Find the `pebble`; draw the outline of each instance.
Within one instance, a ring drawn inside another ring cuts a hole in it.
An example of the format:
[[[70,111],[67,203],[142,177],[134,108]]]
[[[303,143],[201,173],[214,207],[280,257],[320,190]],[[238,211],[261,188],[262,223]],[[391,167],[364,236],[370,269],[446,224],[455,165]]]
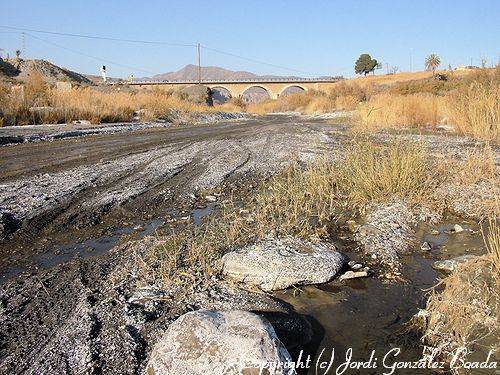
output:
[[[358,264],[355,264],[351,267],[353,271],[354,269],[355,271],[361,269],[363,266],[361,264],[357,263]]]
[[[206,201],[209,202],[215,202],[217,201],[217,197],[213,195],[206,195],[205,198]]]
[[[375,260],[376,258],[377,260],[377,255],[376,254],[372,254],[371,257],[371,258]]]
[[[350,267],[354,266],[357,262],[353,260],[351,261],[349,261],[348,264]]]
[[[360,271],[356,272],[352,271],[347,271],[347,272],[341,275],[339,279],[341,281],[351,279],[359,278],[368,277],[368,272],[364,271]]]
[[[428,242],[424,242],[423,244],[422,242],[421,249],[421,250],[428,251],[429,251],[433,248],[431,246]]]
[[[463,227],[458,224],[455,224],[453,229],[455,233],[459,233],[464,231]]]
[[[431,231],[431,234],[434,235],[438,235],[441,233],[439,231],[434,229],[434,230]]]

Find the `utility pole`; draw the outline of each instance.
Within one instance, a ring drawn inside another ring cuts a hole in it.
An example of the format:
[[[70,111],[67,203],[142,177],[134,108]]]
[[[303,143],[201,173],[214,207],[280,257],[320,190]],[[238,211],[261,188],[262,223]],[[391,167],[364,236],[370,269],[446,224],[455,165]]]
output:
[[[21,48],[23,56],[25,56],[26,48],[26,39],[25,32],[22,32],[22,50]]]
[[[411,47],[410,52],[409,59],[410,71],[411,73],[412,71],[412,54],[413,50]]]
[[[201,86],[201,46],[199,42],[197,45],[198,64],[198,81]]]

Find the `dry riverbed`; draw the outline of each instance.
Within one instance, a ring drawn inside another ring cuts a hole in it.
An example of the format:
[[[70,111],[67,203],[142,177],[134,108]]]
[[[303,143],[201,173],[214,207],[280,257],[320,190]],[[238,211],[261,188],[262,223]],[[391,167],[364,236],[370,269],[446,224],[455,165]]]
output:
[[[369,357],[369,347],[384,352],[397,345],[405,348],[404,359],[417,360],[422,352],[417,336],[402,341],[401,334],[410,318],[426,305],[423,290],[436,284],[441,274],[433,268],[433,262],[466,254],[481,255],[485,250],[477,221],[497,196],[491,187],[460,189],[455,185],[443,185],[438,192],[446,208],[439,212],[397,200],[367,206],[364,216],[348,215],[327,229],[319,244],[291,238],[253,244],[224,259],[226,268],[207,277],[200,270],[175,282],[160,282],[160,276],[145,272],[143,263],[152,249],[162,245],[173,229],[181,233],[186,227],[202,226],[207,217],[217,217],[225,202],[244,202],[243,197],[251,197],[262,182],[295,161],[303,165],[325,155],[333,164],[341,162],[352,138],[347,126],[327,118],[275,115],[177,127],[160,124],[130,124],[84,128],[77,136],[62,129],[0,129],[0,139],[23,139],[0,147],[0,283],[0,373],[141,373],[145,369],[153,349],[165,332],[171,336],[181,323],[168,332],[169,326],[186,312],[207,309],[218,311],[242,310],[256,312],[263,342],[275,340],[272,328],[285,348],[266,349],[271,357],[296,359],[301,349],[316,359],[322,349],[335,347],[343,357],[345,348],[352,347],[358,360]],[[377,142],[425,141],[432,157],[461,159],[478,146],[473,140],[444,134],[406,134],[378,133],[371,137]],[[199,325],[209,320],[229,322],[246,317],[204,314],[187,317]],[[261,249],[266,258],[255,262],[254,282],[248,286],[249,260]],[[269,279],[283,263],[283,251],[287,255],[288,280],[280,273]],[[365,272],[364,278],[340,281],[346,275]],[[494,161],[498,165],[499,151],[493,148]],[[457,234],[453,229],[456,223],[464,230]],[[322,270],[307,274],[304,268]],[[460,216],[449,216],[450,207]],[[248,215],[242,206],[240,216]]]

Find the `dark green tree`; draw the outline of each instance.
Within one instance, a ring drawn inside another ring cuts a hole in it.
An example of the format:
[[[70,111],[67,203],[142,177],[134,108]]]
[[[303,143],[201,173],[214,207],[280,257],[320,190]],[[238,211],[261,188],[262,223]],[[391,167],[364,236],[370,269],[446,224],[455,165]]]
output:
[[[372,59],[370,55],[368,54],[361,54],[359,58],[357,60],[355,64],[355,73],[358,74],[364,74],[365,76],[369,73],[373,71],[377,67],[378,63],[376,59]]]

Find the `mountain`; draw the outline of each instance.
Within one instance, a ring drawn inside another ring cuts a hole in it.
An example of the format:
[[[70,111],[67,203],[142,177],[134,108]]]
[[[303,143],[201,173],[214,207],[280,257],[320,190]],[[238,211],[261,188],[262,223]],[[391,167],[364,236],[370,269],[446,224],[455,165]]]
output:
[[[3,77],[21,81],[25,81],[30,74],[37,71],[47,82],[53,83],[57,81],[64,81],[81,84],[91,84],[92,82],[84,76],[80,74],[53,64],[45,60],[35,60],[16,58],[8,58],[0,61],[0,72]]]
[[[288,77],[269,75],[259,75],[246,71],[235,71],[213,66],[208,66],[206,67],[201,67],[201,75],[203,80],[228,80],[251,79],[267,79],[278,78],[301,79],[298,77],[286,76]],[[198,66],[190,64],[177,71],[155,75],[151,77],[141,78],[141,80],[162,80],[173,81],[194,80],[198,80]]]

